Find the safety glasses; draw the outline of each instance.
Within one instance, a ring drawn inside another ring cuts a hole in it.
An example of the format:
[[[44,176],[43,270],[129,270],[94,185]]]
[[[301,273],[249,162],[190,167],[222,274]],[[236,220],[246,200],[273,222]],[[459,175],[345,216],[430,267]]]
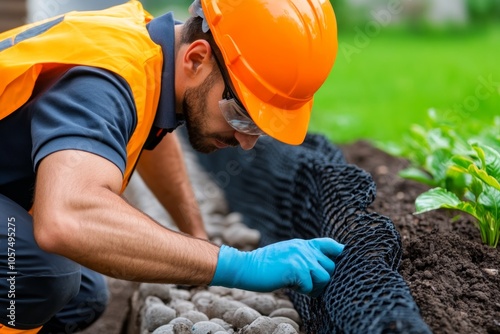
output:
[[[232,90],[228,80],[223,72],[221,64],[213,51],[213,55],[223,79],[225,87],[222,96],[222,100],[219,101],[219,107],[223,116],[230,126],[238,132],[250,135],[265,135],[265,133],[256,125],[247,112],[240,101],[238,99],[236,95]]]

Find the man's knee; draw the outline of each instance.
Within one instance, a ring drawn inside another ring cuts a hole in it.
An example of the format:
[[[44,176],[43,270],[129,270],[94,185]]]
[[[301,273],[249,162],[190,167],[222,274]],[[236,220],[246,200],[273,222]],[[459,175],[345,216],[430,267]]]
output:
[[[81,275],[80,270],[56,275],[14,275],[9,279],[8,286],[1,289],[13,292],[0,295],[0,310],[6,310],[8,306],[15,306],[14,313],[14,318],[4,311],[0,311],[0,322],[6,325],[22,329],[29,329],[41,326],[47,322],[69,302],[76,297],[80,289]],[[7,280],[1,280],[1,286]]]
[[[74,298],[43,327],[39,334],[64,333],[74,333],[82,330],[88,327],[98,319],[105,310],[109,299],[109,295],[107,287],[107,283],[103,276],[82,266],[82,278],[79,294]]]
[[[80,329],[87,327],[99,318],[106,309],[109,299],[109,292],[107,287],[107,283],[103,275],[89,270],[86,268],[82,268],[82,280],[79,294],[67,306],[67,308],[76,307],[79,319],[71,319],[80,324]]]

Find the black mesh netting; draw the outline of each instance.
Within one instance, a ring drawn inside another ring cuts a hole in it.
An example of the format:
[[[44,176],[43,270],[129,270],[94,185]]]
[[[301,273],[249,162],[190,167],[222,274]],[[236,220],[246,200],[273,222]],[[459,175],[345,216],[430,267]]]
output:
[[[375,197],[375,185],[370,175],[357,167],[346,163],[340,150],[319,135],[308,135],[302,146],[289,146],[268,138],[261,138],[253,150],[246,152],[240,149],[227,149],[208,155],[197,155],[201,164],[224,190],[231,210],[243,213],[246,224],[262,232],[262,245],[293,238],[332,237],[347,246],[338,261],[333,279],[321,297],[315,299],[290,291],[290,296],[302,318],[306,333],[431,333],[430,329],[424,322],[405,282],[397,270],[400,263],[402,250],[400,237],[391,220],[367,209]]]

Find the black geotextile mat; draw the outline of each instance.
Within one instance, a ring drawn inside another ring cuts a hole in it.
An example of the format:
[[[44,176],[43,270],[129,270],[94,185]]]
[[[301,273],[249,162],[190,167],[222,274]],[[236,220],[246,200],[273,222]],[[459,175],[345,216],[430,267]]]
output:
[[[198,155],[199,161],[224,191],[231,210],[243,213],[246,224],[261,231],[262,235],[261,246],[290,238],[332,237],[347,246],[339,258],[333,278],[322,296],[315,299],[290,291],[290,297],[301,316],[307,333],[432,333],[424,322],[405,282],[397,271],[401,261],[402,249],[400,237],[390,219],[367,210],[375,197],[375,185],[370,175],[357,167],[346,163],[340,150],[322,136],[309,134],[302,146],[289,146],[266,137],[261,138],[253,150],[246,152],[239,148],[227,149],[207,155]]]

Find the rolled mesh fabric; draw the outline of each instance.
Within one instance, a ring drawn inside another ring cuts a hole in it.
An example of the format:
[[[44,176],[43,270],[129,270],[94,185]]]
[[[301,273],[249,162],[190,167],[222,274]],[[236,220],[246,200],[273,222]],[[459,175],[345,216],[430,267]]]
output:
[[[246,224],[261,231],[261,246],[287,239],[300,238],[330,237],[346,245],[342,254],[338,259],[332,280],[322,295],[315,299],[292,291],[288,292],[303,321],[306,333],[432,333],[422,318],[407,285],[397,270],[401,262],[402,249],[400,237],[391,220],[367,209],[376,196],[375,185],[370,175],[356,166],[347,164],[340,150],[322,136],[309,134],[302,146],[289,146],[266,137],[261,138],[254,149],[246,152],[238,148],[222,150],[208,155],[198,155],[199,161],[224,191],[231,210],[242,213]]]

